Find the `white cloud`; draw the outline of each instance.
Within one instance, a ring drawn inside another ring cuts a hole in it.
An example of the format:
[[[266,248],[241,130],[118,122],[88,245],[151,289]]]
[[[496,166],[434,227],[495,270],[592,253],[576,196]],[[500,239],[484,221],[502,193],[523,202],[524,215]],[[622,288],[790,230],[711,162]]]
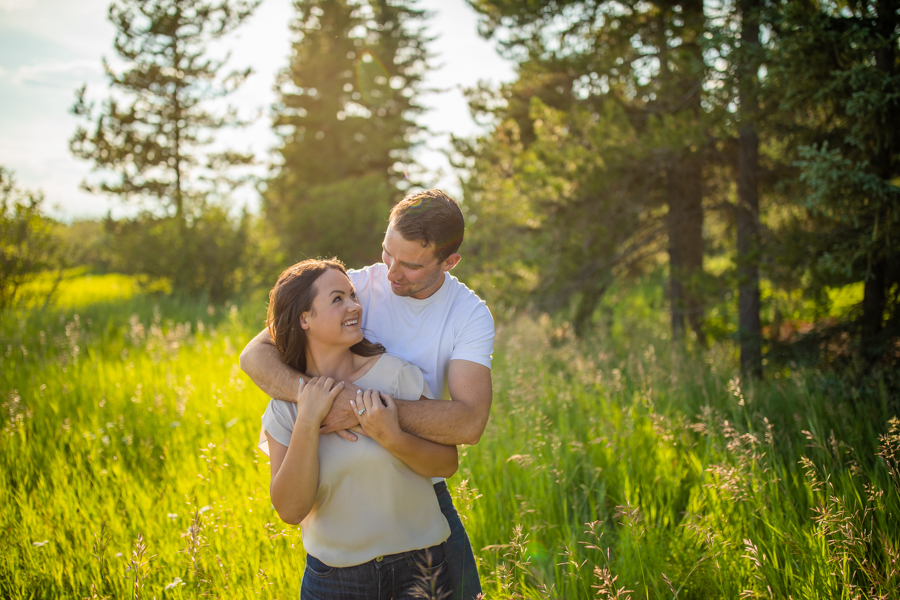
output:
[[[21,85],[25,83],[34,83],[44,85],[53,85],[58,84],[70,88],[72,76],[83,77],[87,74],[103,72],[101,66],[95,60],[81,59],[50,62],[33,65],[23,65],[13,70],[8,71],[0,68],[0,77],[7,79],[14,85]]]

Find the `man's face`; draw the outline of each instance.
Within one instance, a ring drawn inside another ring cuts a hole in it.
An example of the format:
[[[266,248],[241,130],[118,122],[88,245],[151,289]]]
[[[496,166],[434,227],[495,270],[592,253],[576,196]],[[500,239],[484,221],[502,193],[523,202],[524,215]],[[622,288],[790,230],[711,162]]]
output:
[[[384,239],[383,246],[382,260],[388,268],[388,276],[393,293],[400,296],[426,299],[439,289],[443,281],[444,272],[450,270],[459,260],[459,254],[453,254],[444,261],[439,261],[435,255],[433,243],[423,248],[421,241],[410,241],[403,238],[401,234],[389,226]]]

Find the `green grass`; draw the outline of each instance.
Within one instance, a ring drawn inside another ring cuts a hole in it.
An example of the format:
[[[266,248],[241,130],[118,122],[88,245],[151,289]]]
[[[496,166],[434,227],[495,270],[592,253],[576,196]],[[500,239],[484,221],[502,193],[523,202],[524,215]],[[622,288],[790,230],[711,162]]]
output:
[[[697,355],[674,350],[663,336],[655,298],[640,291],[607,334],[579,343],[563,323],[524,318],[499,326],[494,371],[495,396],[491,420],[480,444],[464,449],[461,471],[449,481],[476,551],[485,590],[490,598],[738,598],[900,598],[900,472],[900,424],[888,424],[896,409],[897,376],[882,374],[853,385],[834,373],[780,369],[762,383],[749,386],[735,378],[733,349],[723,345]],[[44,310],[4,315],[0,329],[0,598],[187,598],[204,594],[224,598],[297,598],[304,562],[299,529],[279,522],[268,499],[268,467],[255,448],[265,397],[238,371],[237,356],[244,343],[262,327],[265,304],[261,297],[240,307],[210,307],[206,303],[144,294],[133,279],[72,278],[72,291]]]

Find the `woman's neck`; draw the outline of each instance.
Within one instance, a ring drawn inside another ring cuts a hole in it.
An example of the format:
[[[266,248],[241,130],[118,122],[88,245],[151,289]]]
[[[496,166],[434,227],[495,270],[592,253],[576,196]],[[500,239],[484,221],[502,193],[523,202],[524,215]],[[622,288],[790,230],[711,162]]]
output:
[[[356,356],[349,348],[327,347],[317,346],[319,347],[308,346],[307,351],[307,359],[306,374],[311,377],[330,377],[338,381],[350,381],[350,377],[358,370]]]

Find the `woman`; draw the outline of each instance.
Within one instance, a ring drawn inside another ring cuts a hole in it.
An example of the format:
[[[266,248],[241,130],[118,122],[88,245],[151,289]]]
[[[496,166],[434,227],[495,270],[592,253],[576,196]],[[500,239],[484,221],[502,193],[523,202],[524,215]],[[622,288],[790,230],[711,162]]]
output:
[[[361,330],[361,309],[343,265],[337,260],[307,260],[285,269],[269,296],[267,324],[273,342],[288,364],[313,378],[301,390],[296,404],[272,399],[262,419],[271,463],[271,500],[280,517],[288,523],[300,523],[308,559],[301,586],[301,598],[412,598],[423,584],[433,590],[447,587],[442,544],[451,533],[440,509],[429,477],[450,477],[458,467],[457,448],[434,443],[401,431],[393,398],[412,400],[432,396],[419,369],[365,339]],[[319,427],[346,380],[360,387],[354,407],[365,435],[351,443],[334,433],[319,435]]]

